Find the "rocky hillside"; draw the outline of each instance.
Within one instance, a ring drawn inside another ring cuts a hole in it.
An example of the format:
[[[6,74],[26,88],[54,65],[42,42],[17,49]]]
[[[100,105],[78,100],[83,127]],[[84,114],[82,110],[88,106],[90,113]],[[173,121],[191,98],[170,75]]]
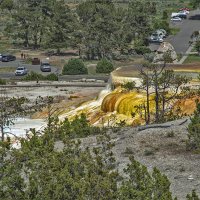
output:
[[[116,159],[119,171],[123,173],[122,169],[126,167],[126,165],[129,161],[129,156],[134,155],[137,160],[148,167],[149,170],[152,170],[153,166],[159,168],[161,172],[165,174],[169,179],[171,183],[171,190],[174,196],[177,196],[179,200],[185,199],[186,195],[192,191],[192,189],[196,189],[197,193],[200,194],[200,154],[195,154],[192,152],[186,150],[186,146],[185,142],[187,138],[187,126],[189,122],[189,118],[187,118],[171,122],[160,125],[156,128],[151,127],[144,130],[141,130],[144,128],[136,128],[126,127],[114,133],[112,129],[109,130],[113,141],[115,142],[115,146],[113,149]],[[89,137],[82,140],[82,145],[92,147],[96,145],[96,137]]]

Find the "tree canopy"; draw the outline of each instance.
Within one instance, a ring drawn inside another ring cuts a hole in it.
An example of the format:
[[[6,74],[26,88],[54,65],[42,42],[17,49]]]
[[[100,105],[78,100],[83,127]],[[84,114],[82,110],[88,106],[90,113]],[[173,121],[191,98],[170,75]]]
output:
[[[135,1],[129,3],[128,8],[118,7],[112,1],[104,0],[101,1],[89,0],[79,3],[77,7],[73,8],[68,7],[64,0],[59,1],[49,0],[44,1],[30,0],[6,0],[1,3],[1,8],[8,17],[7,23],[5,25],[5,30],[8,36],[12,38],[17,44],[22,44],[26,47],[41,48],[55,48],[59,54],[62,48],[69,48],[67,47],[77,48],[81,57],[89,59],[93,59],[112,58],[116,53],[125,54],[130,54],[136,47],[145,45],[146,39],[152,29],[154,23],[153,19],[156,13],[156,5],[150,1]]]

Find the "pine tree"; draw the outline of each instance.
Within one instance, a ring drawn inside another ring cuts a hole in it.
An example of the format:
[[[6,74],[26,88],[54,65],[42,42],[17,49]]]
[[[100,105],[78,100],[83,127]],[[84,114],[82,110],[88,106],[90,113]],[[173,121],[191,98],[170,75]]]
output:
[[[128,180],[122,182],[122,185],[119,192],[120,198],[122,200],[131,200],[135,199],[140,200],[171,200],[173,199],[170,191],[170,183],[168,179],[165,175],[162,175],[158,169],[154,168],[153,172],[154,173],[150,174],[145,166],[141,164],[132,157],[131,162],[125,170],[125,173],[129,176]]]
[[[186,142],[187,148],[188,150],[193,149],[200,149],[200,104],[197,100],[196,102],[196,109],[194,113],[194,115],[191,119],[191,123],[188,126],[188,133],[189,131],[188,137],[187,144]]]

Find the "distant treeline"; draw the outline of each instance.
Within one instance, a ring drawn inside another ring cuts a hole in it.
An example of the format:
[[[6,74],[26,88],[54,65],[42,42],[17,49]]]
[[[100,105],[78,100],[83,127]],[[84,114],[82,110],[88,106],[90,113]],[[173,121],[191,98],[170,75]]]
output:
[[[135,53],[136,50],[141,49],[145,51],[144,46],[147,45],[147,39],[150,33],[156,28],[165,28],[168,32],[169,26],[167,21],[166,12],[164,16],[157,15],[157,4],[152,1],[142,1],[140,0],[130,1],[126,7],[120,7],[118,6],[110,0],[100,0],[102,1],[88,0],[83,2],[74,7],[67,5],[65,0],[58,1],[52,0],[41,1],[35,0],[4,0],[1,4],[1,10],[8,16],[5,26],[5,32],[17,45],[21,44],[26,47],[56,49],[58,54],[62,48],[71,48],[78,49],[79,55],[88,59],[100,59],[104,57],[109,58],[119,57],[119,55],[127,55]]]

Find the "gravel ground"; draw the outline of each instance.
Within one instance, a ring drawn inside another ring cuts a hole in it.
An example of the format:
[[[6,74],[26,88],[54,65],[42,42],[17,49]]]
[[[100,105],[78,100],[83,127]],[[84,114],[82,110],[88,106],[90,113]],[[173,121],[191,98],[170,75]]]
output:
[[[0,93],[9,97],[25,97],[33,101],[39,96],[44,97],[48,96],[57,97],[64,97],[62,98],[66,101],[74,101],[74,103],[82,101],[90,100],[96,97],[99,93],[104,87],[67,87],[51,86],[49,83],[49,87],[24,87],[22,88],[18,87],[6,88],[2,88],[0,89]],[[77,98],[69,98],[73,96]]]

